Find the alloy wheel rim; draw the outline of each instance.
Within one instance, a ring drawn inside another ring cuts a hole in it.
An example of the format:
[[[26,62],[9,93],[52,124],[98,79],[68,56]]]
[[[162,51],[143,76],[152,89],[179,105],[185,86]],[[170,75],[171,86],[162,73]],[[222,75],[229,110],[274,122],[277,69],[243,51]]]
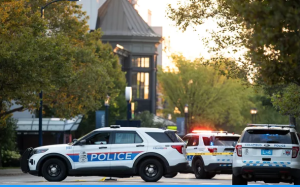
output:
[[[157,175],[158,171],[157,165],[156,167],[154,164],[150,164],[146,166],[145,169],[145,174],[149,177],[155,177]]]
[[[49,175],[49,176],[53,177],[57,177],[61,172],[61,167],[60,169],[59,165],[55,164],[50,164],[47,169],[47,171]]]

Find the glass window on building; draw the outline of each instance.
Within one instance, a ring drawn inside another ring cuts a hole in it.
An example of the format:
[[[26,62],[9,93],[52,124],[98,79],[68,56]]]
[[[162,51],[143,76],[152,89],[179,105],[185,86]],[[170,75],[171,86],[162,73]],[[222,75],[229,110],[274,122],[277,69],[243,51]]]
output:
[[[148,57],[143,57],[133,56],[132,59],[132,67],[148,68],[150,67],[150,58]]]
[[[149,99],[149,73],[139,72],[133,72],[132,75],[132,97],[135,99]]]

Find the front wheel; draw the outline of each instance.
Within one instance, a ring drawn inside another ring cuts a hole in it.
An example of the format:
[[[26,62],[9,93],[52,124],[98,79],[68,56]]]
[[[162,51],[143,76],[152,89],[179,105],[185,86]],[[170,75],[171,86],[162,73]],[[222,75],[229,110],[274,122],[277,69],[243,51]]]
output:
[[[65,164],[60,160],[55,158],[53,158],[48,160],[43,164],[42,169],[42,174],[45,179],[50,182],[59,182],[64,180],[67,176],[67,172]]]
[[[294,185],[300,185],[300,178],[294,178]]]
[[[147,182],[156,182],[161,179],[161,178],[163,175],[163,168],[161,164],[158,160],[154,159],[146,159],[146,160],[142,162],[139,166],[139,174],[144,181]]]
[[[232,175],[232,185],[247,185],[248,182],[243,178],[241,177],[243,176],[238,176]]]
[[[164,175],[165,178],[174,178],[177,174],[177,172],[173,173],[172,173]]]

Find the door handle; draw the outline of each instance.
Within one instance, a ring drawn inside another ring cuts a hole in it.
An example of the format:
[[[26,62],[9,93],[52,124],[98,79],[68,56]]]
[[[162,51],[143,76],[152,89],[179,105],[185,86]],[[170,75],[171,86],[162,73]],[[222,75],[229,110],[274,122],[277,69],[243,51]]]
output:
[[[193,148],[196,149],[198,148]]]
[[[99,147],[99,149],[107,149],[107,147]]]
[[[136,147],[144,147],[144,145],[136,145]]]

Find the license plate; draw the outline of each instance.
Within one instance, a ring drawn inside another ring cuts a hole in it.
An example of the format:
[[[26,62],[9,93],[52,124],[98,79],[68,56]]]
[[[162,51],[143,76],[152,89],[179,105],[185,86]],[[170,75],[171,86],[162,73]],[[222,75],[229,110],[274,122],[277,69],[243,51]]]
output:
[[[261,155],[272,155],[272,149],[262,149],[261,151]]]

